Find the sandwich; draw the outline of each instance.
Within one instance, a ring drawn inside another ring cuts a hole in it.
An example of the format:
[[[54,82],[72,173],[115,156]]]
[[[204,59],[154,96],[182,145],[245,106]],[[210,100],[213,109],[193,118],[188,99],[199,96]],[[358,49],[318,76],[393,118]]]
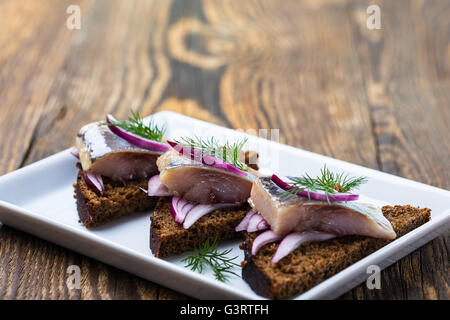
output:
[[[138,113],[135,113],[125,121],[118,121],[108,114],[106,122],[96,122],[88,124],[82,127],[76,137],[76,150],[72,153],[79,159],[77,180],[74,184],[77,207],[80,221],[85,227],[90,228],[102,225],[120,216],[154,208],[157,198],[148,196],[139,189],[147,187],[149,178],[159,173],[156,163],[158,157],[171,147],[164,142],[164,129],[152,123],[144,124]]]
[[[409,206],[381,206],[371,199],[361,199],[358,194],[353,193],[353,189],[366,182],[365,177],[353,178],[333,173],[324,166],[319,177],[313,178],[309,175],[289,178],[289,184],[275,175],[268,177],[259,177],[254,180],[248,202],[252,208],[237,227],[236,231],[243,233],[244,241],[240,248],[244,250],[245,259],[242,263],[242,277],[257,294],[272,299],[286,299],[304,292],[397,238],[425,223],[430,220],[430,209],[422,209]]]
[[[179,254],[194,249],[206,241],[221,240],[239,238],[240,234],[235,232],[236,227],[250,209],[248,202],[253,181],[258,172],[244,162],[250,159],[257,159],[254,153],[245,152],[241,151],[246,140],[232,144],[221,145],[213,137],[207,140],[196,137],[195,139],[185,138],[175,142],[168,141],[172,148],[157,159],[157,164],[160,174],[151,178],[147,190],[149,196],[160,196],[151,219],[150,236],[150,247],[155,257],[163,257],[173,254]]]
[[[154,209],[150,219],[150,248],[155,257],[163,258],[170,255],[183,253],[213,243],[209,248],[214,248],[217,241],[243,238],[240,248],[245,252],[242,267],[242,277],[257,294],[272,299],[286,299],[304,292],[389,243],[429,221],[431,209],[408,206],[380,205],[378,201],[361,196],[354,191],[368,180],[364,177],[350,177],[334,173],[324,167],[318,177],[305,176],[282,179],[276,175],[262,176],[257,170],[257,153],[243,150],[246,140],[222,144],[213,137],[206,139],[195,137],[169,141],[164,136],[165,129],[153,123],[144,123],[137,112],[126,120],[119,121],[108,115],[106,121],[91,123],[81,128],[76,138],[76,150],[72,153],[79,159],[77,180],[74,184],[77,206],[80,222],[87,228],[99,226],[125,214]]]

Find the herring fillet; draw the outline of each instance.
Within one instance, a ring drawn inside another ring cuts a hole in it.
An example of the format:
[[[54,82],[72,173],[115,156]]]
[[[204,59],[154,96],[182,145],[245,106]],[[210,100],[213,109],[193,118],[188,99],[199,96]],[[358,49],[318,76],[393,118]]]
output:
[[[161,182],[168,187],[170,193],[181,197],[187,201],[195,203],[205,204],[226,203],[245,203],[250,195],[254,175],[249,172],[246,177],[241,176],[212,167],[179,154],[176,150],[172,149],[163,154],[157,161]]]
[[[297,197],[282,198],[284,191],[278,186],[268,177],[262,177],[254,180],[249,201],[250,205],[263,216],[266,221],[270,224],[272,230],[277,234],[283,235],[292,232],[317,231],[334,234],[338,236],[349,235],[362,235],[385,239],[395,239],[396,235],[389,221],[383,216],[381,207],[372,204],[359,201],[339,202],[329,203],[296,196]]]
[[[83,171],[90,172],[119,181],[148,178],[159,173],[156,163],[157,158],[163,153],[141,148],[129,142],[113,133],[108,127],[100,122],[96,122],[85,125],[81,128],[76,138],[76,145],[79,155]]]

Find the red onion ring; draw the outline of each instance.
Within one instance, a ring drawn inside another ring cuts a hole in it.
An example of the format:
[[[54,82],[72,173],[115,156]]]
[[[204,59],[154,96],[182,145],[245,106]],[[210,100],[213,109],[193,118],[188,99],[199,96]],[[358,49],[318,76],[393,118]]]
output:
[[[268,228],[270,226],[269,225],[262,216],[258,213],[257,213],[250,218],[247,229],[247,232],[254,232],[264,230]]]
[[[228,207],[240,206],[241,204],[232,203],[204,204],[200,204],[196,205],[185,200],[178,196],[173,196],[171,203],[171,212],[173,217],[175,221],[179,223],[183,223],[183,228],[187,229],[195,223],[199,219],[206,214],[216,210]]]
[[[228,163],[218,158],[211,155],[195,149],[187,147],[182,147],[177,142],[167,141],[169,145],[181,154],[188,157],[193,160],[198,161],[206,165],[232,173],[243,176],[247,176],[247,173]]]
[[[178,209],[178,203],[182,200],[181,197],[177,196],[173,196],[171,202],[171,212],[173,217],[176,222],[181,223],[183,222],[186,214],[186,212],[183,213],[182,211]]]
[[[249,222],[252,216],[256,214],[257,213],[253,210],[249,210],[246,215],[240,223],[236,226],[235,231],[238,232],[242,231],[247,230]]]
[[[148,182],[148,188],[147,192],[149,196],[170,196],[171,194],[166,186],[161,182],[159,174],[150,178]]]
[[[89,172],[84,172],[84,177],[86,182],[90,187],[94,189],[95,192],[101,194],[99,195],[103,195],[104,187],[103,181],[101,175],[96,174]]]
[[[250,218],[249,223],[247,228],[247,232],[253,232],[258,231],[257,227],[259,223],[263,220],[263,217],[259,214],[255,214]]]
[[[322,241],[330,239],[337,236],[333,234],[324,233],[316,231],[306,231],[301,233],[293,232],[284,237],[271,260],[271,263],[276,263],[299,247],[299,246],[305,242]]]
[[[309,198],[315,200],[322,201],[339,202],[354,201],[359,199],[359,194],[332,194],[328,195],[328,196],[322,193],[304,190],[296,194],[299,196]],[[290,190],[294,188],[285,182],[280,179],[277,175],[273,174],[271,180],[281,188],[284,190]]]
[[[237,204],[233,203],[231,204],[223,203],[220,203],[216,204],[205,204],[195,205],[191,208],[190,208],[188,213],[186,215],[185,219],[183,223],[183,228],[188,229],[199,219],[203,216],[218,209],[220,209],[230,207],[240,206],[241,204]]]
[[[114,133],[124,139],[131,143],[140,147],[146,149],[153,151],[161,152],[165,152],[169,150],[170,146],[166,144],[147,139],[134,134],[127,131],[117,126],[112,125],[108,125],[109,129]],[[106,118],[107,123],[111,124],[116,121],[117,121],[112,115],[108,114]]]
[[[257,228],[258,231],[263,230],[264,230],[270,227],[270,226],[266,220],[265,219],[261,219],[263,220],[259,222],[256,228]]]
[[[261,248],[265,245],[279,240],[283,238],[284,237],[275,233],[271,230],[267,230],[256,237],[253,242],[251,251],[251,255],[255,255],[259,250]]]

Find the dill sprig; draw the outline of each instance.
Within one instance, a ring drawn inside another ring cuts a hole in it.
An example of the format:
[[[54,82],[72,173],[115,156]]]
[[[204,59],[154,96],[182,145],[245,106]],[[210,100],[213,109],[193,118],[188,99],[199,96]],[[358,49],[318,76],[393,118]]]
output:
[[[245,164],[240,160],[240,154],[244,146],[248,139],[246,138],[238,142],[230,143],[228,141],[224,144],[222,144],[217,140],[213,137],[207,138],[203,138],[196,136],[194,138],[184,137],[174,141],[182,147],[186,147],[201,151],[204,153],[209,154],[231,164],[239,169],[243,171],[247,171]]]
[[[216,279],[220,281],[225,282],[230,274],[238,276],[232,269],[239,266],[238,264],[232,261],[238,258],[237,256],[230,258],[226,256],[233,250],[230,249],[219,252],[217,248],[217,236],[211,244],[208,238],[204,244],[194,248],[194,254],[190,255],[181,261],[186,263],[185,267],[197,272],[202,273],[205,268],[210,267],[213,271]]]
[[[320,176],[313,178],[307,173],[300,177],[287,177],[293,182],[289,184],[291,188],[283,193],[281,197],[289,197],[297,195],[298,193],[306,190],[309,197],[309,192],[323,192],[330,203],[330,196],[333,200],[333,194],[340,193],[347,193],[360,187],[360,185],[367,182],[367,177],[350,177],[341,173],[337,174],[332,172],[325,165],[320,171]]]
[[[107,125],[111,125],[119,127],[129,132],[150,140],[161,142],[165,132],[165,127],[158,127],[151,119],[148,124],[144,124],[144,123],[140,115],[139,111],[135,111],[131,110],[131,116],[129,116],[127,120],[118,121],[113,121],[110,123],[104,123]]]

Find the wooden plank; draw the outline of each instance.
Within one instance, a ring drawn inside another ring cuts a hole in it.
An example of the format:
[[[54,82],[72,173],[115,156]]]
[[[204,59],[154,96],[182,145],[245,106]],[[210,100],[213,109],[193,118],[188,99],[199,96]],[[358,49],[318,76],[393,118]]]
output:
[[[168,32],[168,46],[174,78],[163,98],[173,100],[174,95],[179,99],[192,99],[235,129],[250,129],[269,128],[280,129],[281,142],[371,167],[376,168],[375,145],[371,132],[366,129],[370,126],[370,117],[356,50],[343,1],[304,2],[288,1],[281,7],[276,1],[256,2],[229,1],[225,2],[205,1],[200,11],[191,10],[185,16],[179,13],[186,9],[183,1],[176,1],[172,7],[171,27]]]
[[[57,74],[62,64],[69,48],[68,44],[72,36],[64,26],[66,17],[65,12],[66,5],[62,2],[52,4],[42,5],[35,1],[21,1],[8,0],[0,2],[0,27],[3,32],[0,35],[0,45],[2,49],[0,53],[0,95],[2,99],[0,106],[0,132],[2,139],[0,147],[0,175],[12,170],[21,166],[23,158],[34,142],[35,130],[46,104],[50,88],[57,78]],[[84,6],[85,1],[80,1],[80,7]],[[62,12],[57,15],[53,12]]]
[[[34,22],[39,26],[38,31],[16,45],[23,53],[31,44],[38,46],[33,55],[34,59],[24,66],[24,71],[15,70],[24,80],[30,75],[35,78],[35,85],[42,85],[44,77],[55,79],[46,88],[34,87],[30,94],[39,94],[39,102],[28,102],[20,82],[15,90],[11,88],[13,75],[8,73],[3,79],[11,84],[2,88],[7,92],[0,92],[1,96],[12,95],[15,100],[1,105],[8,114],[8,119],[2,117],[2,130],[11,133],[2,145],[2,170],[7,171],[35,161],[72,145],[77,132],[83,124],[100,119],[109,111],[121,117],[128,113],[131,107],[138,107],[146,92],[155,95],[158,84],[168,80],[163,67],[158,67],[147,49],[151,46],[160,46],[161,36],[165,29],[164,19],[158,17],[167,17],[168,3],[162,4],[145,1],[135,5],[131,2],[80,2],[82,18],[81,30],[69,30],[65,27],[66,3],[61,2],[61,7],[57,8],[50,2],[38,4],[47,11],[36,13],[42,21]],[[3,226],[0,236],[1,285],[0,298],[99,299],[132,298],[155,299],[158,293],[157,286],[103,264],[8,228]],[[67,277],[66,269],[71,263],[81,266],[83,278],[80,292],[68,290],[64,282]],[[21,56],[5,57],[2,71],[11,69]],[[34,2],[13,3],[18,11],[23,7],[32,12]],[[17,111],[17,105],[31,105],[22,113]],[[62,35],[57,38],[48,30],[58,30]],[[21,122],[10,122],[10,117],[17,117]],[[17,26],[26,30],[34,26]],[[148,30],[155,30],[150,38]],[[35,71],[35,65],[44,65]],[[62,43],[60,37],[69,39]],[[26,102],[18,103],[17,99],[22,99]],[[23,148],[14,150],[15,145]],[[49,69],[57,72],[49,74]],[[153,90],[147,89],[150,83]],[[5,128],[6,123],[12,125]]]
[[[448,133],[448,124],[450,120],[449,104],[450,94],[448,48],[450,37],[450,22],[445,18],[450,12],[450,3],[435,1],[362,1],[356,0],[349,5],[349,14],[353,22],[353,30],[358,49],[370,110],[373,130],[377,143],[377,157],[380,170],[446,189],[450,189],[450,162],[445,160],[449,158],[450,140]],[[342,297],[363,299],[382,298],[411,299],[448,299],[450,294],[449,279],[448,240],[449,232],[417,250],[383,272],[382,290],[367,290],[363,285]],[[366,7],[376,3],[381,9],[382,30],[369,30],[366,26]]]

